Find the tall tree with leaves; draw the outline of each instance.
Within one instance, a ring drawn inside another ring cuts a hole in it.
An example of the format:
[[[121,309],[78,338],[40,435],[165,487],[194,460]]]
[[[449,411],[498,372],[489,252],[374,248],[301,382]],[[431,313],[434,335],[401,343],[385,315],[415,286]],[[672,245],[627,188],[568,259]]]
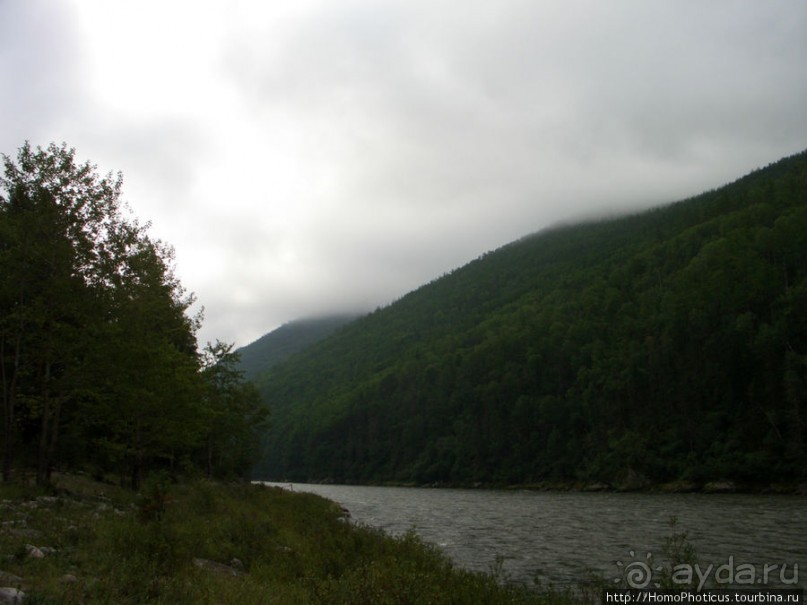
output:
[[[0,366],[3,420],[3,478],[10,478],[15,451],[36,452],[37,482],[47,482],[65,421],[95,444],[106,442],[124,452],[120,462],[129,465],[135,486],[145,463],[180,447],[190,448],[199,436],[195,421],[200,370],[194,344],[197,322],[185,315],[193,299],[185,294],[171,270],[171,249],[147,237],[146,228],[125,216],[120,200],[122,176],[98,176],[94,165],[76,163],[74,150],[64,145],[33,149],[27,143],[19,150],[16,161],[4,155],[5,174],[0,180]]]
[[[203,353],[204,405],[203,415],[205,419],[205,438],[202,450],[204,460],[202,465],[208,476],[231,477],[244,477],[259,458],[261,441],[268,419],[268,412],[256,387],[250,382],[244,380],[243,372],[238,369],[239,354],[233,351],[233,345],[218,341],[214,344],[208,343]]]
[[[4,155],[5,174],[0,180],[0,220],[2,237],[0,263],[2,320],[0,324],[0,351],[2,355],[4,451],[3,477],[10,477],[19,407],[24,401],[26,418],[39,422],[37,454],[37,480],[46,482],[53,451],[57,443],[63,407],[71,399],[68,384],[79,367],[85,341],[81,331],[97,316],[93,289],[104,283],[104,274],[112,264],[103,244],[112,237],[121,221],[119,201],[121,178],[108,175],[101,179],[90,164],[76,164],[73,149],[52,145],[45,150],[33,150],[27,143],[19,151],[16,162]]]
[[[185,295],[168,264],[171,258],[170,250],[143,238],[129,246],[125,276],[109,295],[109,319],[102,327],[101,337],[91,356],[95,392],[84,403],[83,421],[95,449],[100,467],[111,466],[130,475],[132,488],[137,488],[148,465],[155,464],[172,467],[179,453],[191,451],[201,439],[201,407],[202,387],[195,337],[198,320],[185,315],[194,298]]]

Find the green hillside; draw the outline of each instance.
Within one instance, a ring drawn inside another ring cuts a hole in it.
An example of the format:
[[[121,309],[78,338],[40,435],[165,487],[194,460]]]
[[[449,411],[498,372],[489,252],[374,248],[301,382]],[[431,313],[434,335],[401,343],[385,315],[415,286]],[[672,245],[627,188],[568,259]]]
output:
[[[261,337],[255,341],[236,350],[240,357],[238,366],[247,380],[255,380],[262,374],[278,363],[285,360],[298,352],[330,335],[340,327],[356,318],[356,315],[336,315],[325,317],[296,320],[285,324]]]
[[[547,230],[494,251],[355,322],[264,375],[259,388],[272,407],[272,426],[259,476],[295,480],[527,483],[556,480],[606,481],[636,484],[686,479],[696,483],[722,478],[753,483],[804,479],[807,412],[807,152],[802,152],[721,188],[672,205],[620,219]]]

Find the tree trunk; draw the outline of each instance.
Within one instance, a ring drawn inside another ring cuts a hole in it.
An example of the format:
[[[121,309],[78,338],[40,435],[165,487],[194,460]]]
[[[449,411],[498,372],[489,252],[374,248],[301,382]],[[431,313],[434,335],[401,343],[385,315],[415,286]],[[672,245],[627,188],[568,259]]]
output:
[[[2,372],[3,404],[3,414],[4,446],[2,472],[3,481],[8,483],[11,479],[11,470],[14,452],[15,404],[16,387],[19,370],[21,352],[22,324],[15,343],[12,376],[8,377],[6,369],[5,356],[5,340],[0,339],[0,372]]]
[[[46,474],[45,470],[46,464],[46,452],[50,410],[49,380],[50,376],[50,362],[45,360],[42,383],[43,387],[42,392],[43,407],[42,405],[39,441],[37,452],[37,462],[36,485],[46,485]]]
[[[9,482],[11,478],[11,468],[14,449],[14,399],[13,390],[6,391],[5,376],[5,372],[3,372],[4,391],[3,395],[3,428],[4,446],[2,472],[2,478],[4,482]]]
[[[50,399],[47,391],[44,395],[44,403],[42,411],[42,417],[39,442],[37,456],[37,466],[36,485],[47,485],[47,449],[48,437],[49,417],[51,413],[50,408]]]
[[[207,478],[212,478],[213,458],[213,451],[212,438],[209,437],[207,443]]]
[[[45,463],[46,482],[50,483],[53,466],[53,462],[59,435],[60,425],[60,414],[62,406],[62,400],[60,399],[55,402],[55,406],[53,412],[53,419],[51,425],[49,442],[47,447]]]
[[[2,477],[4,482],[8,482],[10,479],[11,456],[13,451],[13,440],[12,435],[13,419],[13,395],[11,386],[7,376],[5,360],[5,340],[0,337],[0,378],[2,382],[3,408],[3,440],[4,446],[2,472]]]
[[[131,480],[131,486],[132,490],[137,491],[140,487],[142,479],[142,459],[143,461],[141,446],[140,428],[138,426],[135,430],[132,465]]]
[[[141,464],[139,458],[136,458],[133,462],[132,466],[131,481],[130,486],[133,491],[137,491],[140,486],[142,477],[142,473]]]

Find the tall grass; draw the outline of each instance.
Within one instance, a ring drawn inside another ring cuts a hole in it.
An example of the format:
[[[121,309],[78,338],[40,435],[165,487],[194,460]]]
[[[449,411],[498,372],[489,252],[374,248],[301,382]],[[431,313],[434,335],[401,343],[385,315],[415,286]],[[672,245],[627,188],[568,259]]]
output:
[[[392,604],[537,603],[569,601],[566,595],[532,591],[521,585],[502,585],[494,576],[456,569],[445,555],[410,532],[398,538],[344,521],[340,507],[320,496],[255,485],[222,485],[201,481],[188,484],[147,486],[139,497],[111,488],[104,494],[75,490],[55,498],[17,488],[0,487],[4,525],[0,537],[0,570],[22,577],[19,587],[27,594],[26,605],[58,603],[171,604],[237,603],[242,604]],[[56,549],[43,558],[33,559],[26,550],[28,544]]]

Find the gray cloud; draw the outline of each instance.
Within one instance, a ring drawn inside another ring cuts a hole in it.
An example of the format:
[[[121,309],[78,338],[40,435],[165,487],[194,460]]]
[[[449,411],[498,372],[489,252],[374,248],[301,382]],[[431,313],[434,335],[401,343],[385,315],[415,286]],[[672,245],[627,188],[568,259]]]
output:
[[[185,7],[196,16],[192,28],[182,28],[180,4],[173,4],[155,38],[176,32],[178,55],[163,58],[175,71],[162,73],[160,61],[144,58],[110,108],[82,85],[88,54],[67,53],[63,72],[47,63],[49,27],[69,44],[75,35],[70,14],[57,14],[50,27],[29,16],[26,35],[6,43],[1,68],[21,81],[21,97],[1,102],[29,128],[42,124],[41,133],[65,133],[100,166],[123,170],[135,212],[153,220],[159,235],[176,246],[179,273],[208,309],[203,339],[223,338],[243,344],[289,319],[314,313],[379,306],[493,248],[555,222],[650,206],[698,193],[806,146],[807,5],[797,0],[766,4],[755,0],[568,2],[345,1],[333,2],[243,3],[224,13],[202,1]],[[21,78],[14,59],[29,45],[33,62],[66,103],[43,103],[42,85]],[[125,102],[125,92],[161,84],[165,97],[145,111]],[[21,1],[0,8],[22,12]],[[52,126],[73,121],[73,130]]]
[[[69,12],[63,6],[42,0],[4,0],[0,5],[0,73],[3,83],[0,87],[0,113],[3,131],[0,141],[5,144],[2,153],[11,154],[27,139],[34,144],[47,144],[52,141],[43,139],[59,132],[79,108],[81,101],[81,68],[78,59],[78,44]]]

